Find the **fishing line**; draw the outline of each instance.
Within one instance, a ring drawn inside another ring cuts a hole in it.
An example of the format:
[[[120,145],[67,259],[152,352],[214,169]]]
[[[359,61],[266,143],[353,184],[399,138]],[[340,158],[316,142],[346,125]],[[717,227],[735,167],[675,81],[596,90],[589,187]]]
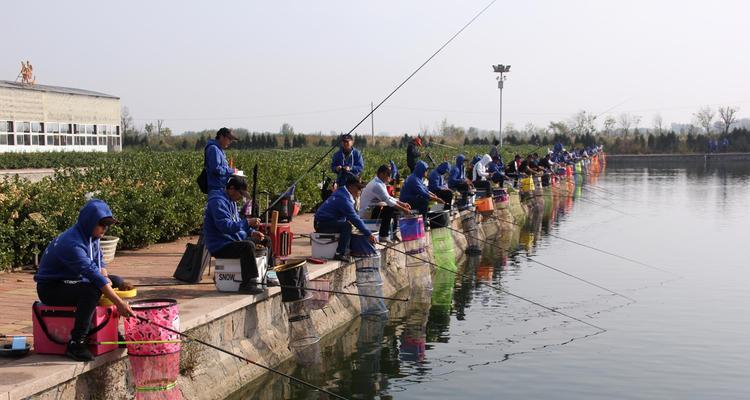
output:
[[[150,320],[141,316],[134,316],[140,321],[151,324],[157,327],[167,331],[181,336],[204,345],[218,351],[237,358],[248,363],[285,377],[294,382],[342,400],[350,400],[345,397],[339,395],[295,377],[275,369],[256,362],[248,358],[219,347],[197,338]]]
[[[408,302],[410,298],[398,298],[382,296],[370,295],[341,291],[321,289],[307,287],[303,287],[284,285],[274,285],[277,287],[288,289],[301,289],[329,293],[355,296],[362,297],[379,299],[397,301],[404,302]],[[262,283],[263,286],[269,286],[265,283]]]
[[[536,263],[547,268],[565,275],[572,278],[590,285],[626,299],[632,302],[636,302],[637,301],[627,296],[590,281],[579,277],[547,264],[543,263],[523,254],[517,253],[529,261]],[[492,242],[481,238],[469,235],[468,233],[457,230],[451,227],[445,226],[445,228],[455,232],[460,233],[494,247],[499,250],[504,251],[509,251]]]
[[[363,123],[388,100],[403,86],[427,64],[435,57],[457,37],[488,9],[498,0],[493,0],[479,12],[460,29],[447,41],[441,46],[403,81],[372,109],[356,124],[346,134],[350,134]],[[264,214],[274,206],[308,174],[324,159],[335,149],[339,147],[337,143],[327,151],[317,160],[312,164],[310,168],[294,181],[295,182],[259,215]]]
[[[581,319],[560,311],[555,308],[546,306],[538,302],[516,294],[495,285],[482,281],[477,281],[498,291],[506,294],[539,307],[566,317],[594,328],[602,332],[606,332],[607,330],[594,324],[585,321]],[[464,279],[468,278],[465,274],[441,266],[433,262],[421,258],[395,248],[395,246],[384,246],[385,249],[390,249],[402,254],[409,256],[432,266],[454,274]]]
[[[599,252],[646,267],[652,269],[657,270],[661,272],[669,274],[676,277],[680,277],[680,276],[668,270],[655,266],[624,256],[601,249],[595,247],[590,245],[573,240],[551,233],[547,232],[545,234],[567,242],[581,246]],[[509,221],[493,215],[490,217],[497,220],[497,221],[509,223],[518,227],[522,227],[523,226],[512,221]]]

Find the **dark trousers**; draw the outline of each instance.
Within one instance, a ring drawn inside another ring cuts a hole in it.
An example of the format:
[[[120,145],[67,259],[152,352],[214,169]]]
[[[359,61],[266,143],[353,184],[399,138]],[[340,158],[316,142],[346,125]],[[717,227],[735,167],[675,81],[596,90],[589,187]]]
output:
[[[428,226],[428,221],[426,220],[429,209],[429,200],[420,198],[420,199],[415,200],[407,202],[411,205],[412,210],[416,210],[422,215],[425,220],[425,226]]]
[[[258,278],[259,274],[256,261],[255,248],[255,244],[252,240],[234,241],[211,254],[216,258],[239,259],[240,261],[242,280],[242,284],[249,284],[252,279]],[[270,254],[273,249],[270,238],[266,237],[263,244],[268,247],[269,255],[269,268],[274,264],[270,258]]]
[[[376,207],[372,210],[371,219],[380,219],[381,221],[379,233],[379,236],[384,238],[389,237],[391,230],[391,225],[397,221],[394,217],[395,208],[388,206],[384,206],[380,207]]]
[[[37,294],[43,304],[51,306],[72,306],[76,308],[74,325],[71,334],[71,340],[79,341],[87,336],[91,327],[91,321],[97,305],[101,296],[101,291],[90,282],[78,281],[67,283],[60,281],[49,282],[37,282]],[[116,278],[121,283],[122,281],[119,277],[111,276],[110,277],[114,284]]]
[[[503,174],[498,173],[494,173],[491,178],[492,182],[497,183],[499,184],[502,189],[504,183],[505,177],[505,175]]]
[[[439,189],[439,190],[432,192],[440,198],[445,202],[444,210],[450,210],[452,205],[453,197],[453,191],[448,189]]]
[[[473,182],[474,187],[478,189],[482,189],[490,193],[491,195],[491,185],[490,181],[484,180],[478,180]]]
[[[352,225],[347,221],[334,221],[324,220],[322,221],[314,220],[314,228],[316,232],[323,233],[336,233],[340,235],[336,253],[342,255],[347,253],[350,247],[352,232]]]

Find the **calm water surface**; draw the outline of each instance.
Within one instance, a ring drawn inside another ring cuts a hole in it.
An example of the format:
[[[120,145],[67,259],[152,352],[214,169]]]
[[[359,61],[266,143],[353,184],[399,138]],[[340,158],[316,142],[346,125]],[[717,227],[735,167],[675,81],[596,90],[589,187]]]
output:
[[[595,181],[585,182],[576,199],[562,199],[535,217],[511,239],[511,254],[486,248],[482,257],[469,259],[459,270],[465,277],[439,276],[433,295],[414,296],[414,301],[392,305],[387,321],[359,318],[321,340],[319,349],[282,365],[279,369],[353,399],[381,399],[750,399],[750,273],[747,269],[750,216],[750,166],[741,162],[721,166],[687,165],[681,167],[653,165],[612,166]],[[327,397],[268,374],[237,393],[232,399],[257,398],[316,399]],[[483,280],[608,329],[603,333],[480,284]],[[636,299],[634,303],[525,260],[523,254]],[[635,259],[673,273],[669,274],[565,242],[549,233]]]

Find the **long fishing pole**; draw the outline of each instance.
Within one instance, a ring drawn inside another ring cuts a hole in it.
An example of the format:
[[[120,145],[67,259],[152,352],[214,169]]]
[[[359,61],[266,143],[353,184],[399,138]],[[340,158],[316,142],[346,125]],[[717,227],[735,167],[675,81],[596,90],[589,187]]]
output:
[[[519,295],[497,286],[483,281],[477,281],[483,284],[498,291],[552,312],[558,314],[576,321],[594,328],[602,332],[606,332],[606,329],[585,321],[579,318],[570,315],[552,307],[547,306],[535,301]],[[404,255],[409,256],[434,267],[454,274],[465,279],[466,275],[457,271],[452,270],[430,261],[421,258],[395,248],[395,246],[384,246],[384,248],[393,250]]]
[[[546,234],[555,238],[593,250],[605,254],[627,261],[633,263],[678,277],[678,275],[671,271],[624,256],[583,243],[573,240],[548,232]],[[518,227],[522,227],[523,226],[513,221],[506,220],[494,215],[490,217],[498,221],[512,224]]]
[[[477,19],[498,0],[493,0],[480,11],[430,56],[404,80],[399,84],[381,101],[356,124],[346,134],[350,134],[363,123],[388,100],[403,86],[426,65]],[[326,157],[335,149],[338,147],[338,143],[332,147],[312,164],[310,168],[297,178],[292,185],[266,208],[260,215],[264,214],[274,206],[294,187],[310,172]]]
[[[266,366],[241,355],[232,352],[187,334],[155,322],[141,316],[134,316],[140,321],[151,324],[157,327],[167,331],[181,336],[204,345],[213,349],[224,353],[231,356],[235,357],[248,363],[259,367],[287,378],[294,382],[342,400],[349,400],[347,398],[322,388],[270,367]]]
[[[526,255],[518,254],[520,255],[528,260],[544,267],[562,274],[587,284],[621,297],[633,302],[637,302],[635,300],[627,296],[595,283],[574,275],[545,263],[540,262]],[[477,240],[494,247],[505,252],[507,250],[488,240],[470,235],[466,232],[461,231],[448,226],[443,227],[455,232],[463,234],[470,238]]]

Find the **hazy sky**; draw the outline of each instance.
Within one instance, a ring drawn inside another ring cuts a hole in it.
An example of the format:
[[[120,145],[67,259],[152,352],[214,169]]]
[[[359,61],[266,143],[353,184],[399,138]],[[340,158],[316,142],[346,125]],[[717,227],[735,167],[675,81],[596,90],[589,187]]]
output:
[[[18,73],[20,60],[30,59],[39,83],[89,89],[119,96],[140,125],[160,117],[176,132],[226,126],[275,131],[286,121],[303,132],[348,130],[368,112],[370,102],[380,100],[489,1],[390,1],[117,1],[14,1],[3,4],[0,79],[13,80]],[[443,118],[459,126],[498,129],[498,91],[491,64],[512,64],[504,92],[504,120],[522,129],[526,124],[547,125],[550,120],[567,119],[580,109],[599,114],[617,105],[609,114],[629,112],[642,116],[641,126],[651,127],[654,114],[660,112],[666,122],[688,121],[701,105],[740,105],[740,117],[750,116],[750,51],[747,41],[748,1],[687,1],[683,0],[617,1],[497,1],[491,8],[408,83],[375,114],[376,132],[400,133],[435,127]],[[357,132],[370,132],[369,121]]]

